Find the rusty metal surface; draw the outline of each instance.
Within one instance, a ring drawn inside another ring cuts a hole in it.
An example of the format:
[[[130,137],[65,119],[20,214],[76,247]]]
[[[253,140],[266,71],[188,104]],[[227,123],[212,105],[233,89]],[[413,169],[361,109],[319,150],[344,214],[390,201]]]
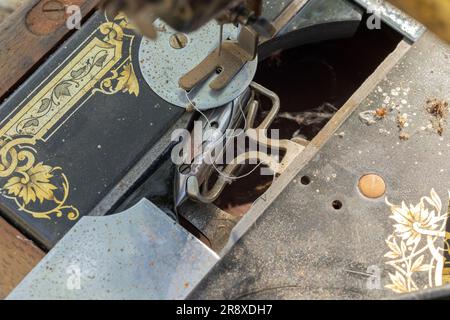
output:
[[[242,237],[235,239],[235,244],[194,291],[190,298],[261,299],[266,298],[349,299],[392,298],[401,293],[437,286],[447,282],[444,253],[445,231],[449,193],[450,170],[448,164],[450,153],[450,132],[446,123],[442,137],[435,129],[436,118],[426,110],[431,98],[449,102],[450,48],[430,34],[426,34],[387,75],[309,162],[301,168],[283,191]],[[358,180],[366,173],[377,173],[386,181],[386,197],[367,199],[358,190]],[[369,126],[362,121],[359,113],[376,110],[381,107],[387,107],[390,113]],[[309,176],[312,182],[305,186],[301,181],[303,176]],[[407,113],[407,125],[397,119]],[[312,143],[305,152],[309,153],[316,146]],[[258,202],[271,201],[263,196]],[[409,135],[409,139],[402,138],[402,133]],[[333,207],[337,200],[342,206]]]

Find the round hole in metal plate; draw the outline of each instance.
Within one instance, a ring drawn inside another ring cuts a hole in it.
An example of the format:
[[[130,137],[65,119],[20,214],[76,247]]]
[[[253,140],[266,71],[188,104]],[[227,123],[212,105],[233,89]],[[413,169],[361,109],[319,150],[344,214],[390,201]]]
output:
[[[311,182],[311,178],[308,176],[303,176],[300,181],[301,181],[302,185],[305,185],[306,186],[310,184]]]
[[[332,205],[335,210],[339,210],[342,209],[343,205],[343,204],[340,200],[336,200],[332,202]]]

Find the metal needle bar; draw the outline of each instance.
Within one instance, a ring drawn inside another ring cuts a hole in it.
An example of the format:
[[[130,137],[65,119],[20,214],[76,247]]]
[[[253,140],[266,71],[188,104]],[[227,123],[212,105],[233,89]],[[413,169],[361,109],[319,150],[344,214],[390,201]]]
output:
[[[224,27],[223,28],[223,23],[221,23],[220,26],[220,39],[219,48],[218,55],[220,56],[222,52],[223,35],[223,31]]]

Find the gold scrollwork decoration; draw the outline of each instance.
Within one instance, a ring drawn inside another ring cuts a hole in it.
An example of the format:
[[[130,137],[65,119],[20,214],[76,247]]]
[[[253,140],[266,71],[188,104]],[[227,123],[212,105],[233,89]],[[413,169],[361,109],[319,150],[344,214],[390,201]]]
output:
[[[126,93],[133,94],[138,97],[139,93],[139,88],[138,81],[131,63],[121,66],[117,69],[111,71],[112,75],[106,78],[101,81],[99,89],[94,89],[93,92],[100,92],[104,94],[111,95],[121,92]]]
[[[98,92],[109,95],[112,95],[120,92],[127,93],[137,96],[139,96],[139,84],[131,60],[131,50],[125,59],[118,67],[111,70],[110,75],[101,81],[99,87],[93,90],[93,93]],[[135,35],[129,35],[125,34],[124,30],[135,30],[135,27],[129,22],[127,17],[123,14],[119,13],[112,22],[103,23],[99,28],[100,32],[106,35],[105,41],[109,43],[116,44],[123,41],[124,36],[128,36],[131,38],[130,43],[130,48]]]
[[[134,37],[134,27],[122,13],[111,21],[107,20],[94,31],[92,39],[81,46],[79,51],[59,70],[51,77],[49,81],[16,112],[0,129],[0,187],[0,191],[3,196],[14,201],[19,209],[37,219],[48,219],[64,217],[70,220],[77,220],[81,214],[75,206],[67,204],[70,191],[69,181],[60,166],[53,167],[37,160],[37,152],[34,148],[37,142],[45,142],[48,135],[56,130],[54,126],[82,100],[88,100],[97,92],[110,95],[121,92],[139,96],[139,84],[132,64],[131,49]]]
[[[35,218],[50,219],[54,215],[57,217],[61,217],[65,214],[69,220],[76,220],[79,216],[79,211],[76,207],[66,204],[69,193],[69,183],[66,176],[59,167],[53,167],[43,164],[42,162],[36,163],[35,151],[32,147],[35,142],[33,138],[2,139],[0,153],[0,178],[7,179],[6,183],[0,189],[4,196],[14,200],[21,211],[28,213]],[[35,209],[40,205],[43,209]]]

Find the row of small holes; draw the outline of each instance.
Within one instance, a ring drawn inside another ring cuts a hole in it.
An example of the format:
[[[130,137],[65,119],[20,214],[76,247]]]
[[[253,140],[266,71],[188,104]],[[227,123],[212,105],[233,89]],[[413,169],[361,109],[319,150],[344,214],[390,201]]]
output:
[[[339,210],[342,209],[343,205],[342,201],[336,200],[332,202],[332,206],[335,210]],[[311,178],[308,176],[303,176],[300,181],[302,185],[306,186],[310,184],[311,182]]]

